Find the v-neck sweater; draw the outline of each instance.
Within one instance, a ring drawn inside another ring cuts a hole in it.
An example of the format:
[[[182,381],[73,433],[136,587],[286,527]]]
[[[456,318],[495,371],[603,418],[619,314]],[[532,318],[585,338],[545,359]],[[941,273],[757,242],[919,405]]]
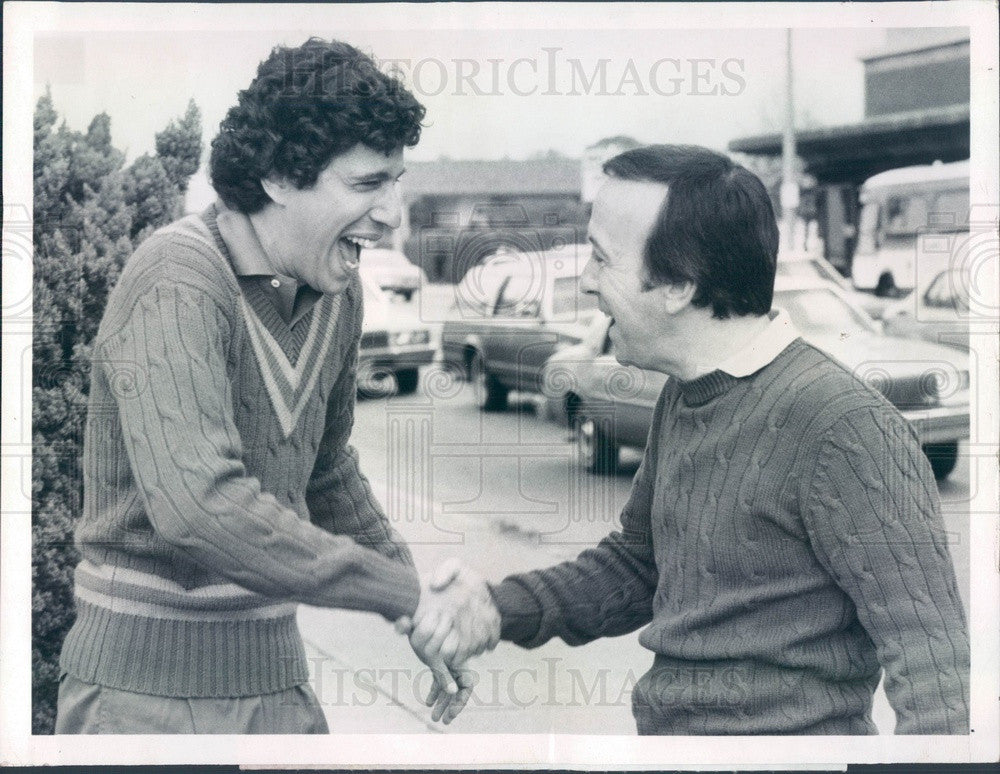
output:
[[[211,210],[181,220],[153,234],[130,258],[109,300],[94,346],[83,464],[85,502],[75,537],[82,559],[75,572],[77,618],[64,644],[60,666],[81,679],[119,689],[164,696],[231,697],[272,693],[307,681],[308,672],[295,618],[297,603],[371,611],[391,620],[414,613],[420,588],[411,555],[374,497],[349,440],[353,422],[357,357],[363,310],[359,281],[337,296],[325,295],[291,328],[264,294],[237,279]]]

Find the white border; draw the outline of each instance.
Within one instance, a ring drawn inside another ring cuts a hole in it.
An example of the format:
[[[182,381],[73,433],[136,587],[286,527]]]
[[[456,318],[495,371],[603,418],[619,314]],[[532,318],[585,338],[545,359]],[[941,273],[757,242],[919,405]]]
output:
[[[212,737],[208,738],[132,737],[125,745],[114,739],[30,737],[30,528],[25,440],[30,440],[30,374],[21,363],[23,346],[30,346],[30,328],[4,325],[3,372],[3,518],[0,587],[2,594],[0,682],[4,687],[0,715],[0,763],[13,764],[237,763],[251,765],[389,766],[639,768],[714,764],[734,768],[750,766],[828,766],[856,762],[992,761],[1000,756],[997,601],[1000,597],[997,567],[1000,546],[997,529],[997,341],[986,342],[978,353],[979,433],[970,475],[977,483],[971,532],[973,593],[970,612],[973,648],[972,715],[975,732],[968,737],[674,738],[535,736],[338,735],[325,738]],[[610,10],[597,4],[481,4],[292,6],[11,3],[4,6],[4,202],[31,202],[32,40],[41,31],[205,30],[210,29],[336,31],[349,40],[351,29],[565,29],[570,18],[575,29],[608,28]],[[869,4],[721,4],[613,5],[614,27],[645,29],[656,26],[699,28],[969,26],[972,31],[972,137],[973,201],[998,202],[997,8],[992,2]],[[24,293],[24,280],[4,269],[4,293]]]

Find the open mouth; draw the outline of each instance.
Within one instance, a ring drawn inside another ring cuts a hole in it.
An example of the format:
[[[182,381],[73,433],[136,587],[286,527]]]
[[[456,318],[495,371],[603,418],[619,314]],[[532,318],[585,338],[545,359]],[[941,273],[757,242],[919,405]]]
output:
[[[347,235],[339,240],[341,247],[340,252],[345,265],[351,269],[357,269],[360,264],[360,253],[361,249],[373,249],[379,240],[377,238],[373,238],[354,235]]]

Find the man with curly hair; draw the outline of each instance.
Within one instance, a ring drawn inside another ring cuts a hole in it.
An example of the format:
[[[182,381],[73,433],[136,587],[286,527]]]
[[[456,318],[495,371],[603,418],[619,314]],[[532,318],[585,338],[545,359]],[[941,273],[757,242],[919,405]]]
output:
[[[410,552],[377,503],[348,440],[352,429],[363,300],[358,275],[359,251],[400,224],[399,178],[403,172],[403,149],[417,144],[425,110],[411,93],[350,44],[311,39],[298,48],[276,47],[225,118],[211,148],[211,178],[220,201],[155,233],[130,257],[108,303],[95,344],[84,456],[85,505],[75,537],[82,559],[75,571],[77,618],[62,649],[57,733],[324,733],[328,725],[309,684],[303,645],[295,620],[297,603],[371,611],[391,620],[434,612],[447,594],[423,593]],[[457,689],[442,661],[432,662],[439,685]]]

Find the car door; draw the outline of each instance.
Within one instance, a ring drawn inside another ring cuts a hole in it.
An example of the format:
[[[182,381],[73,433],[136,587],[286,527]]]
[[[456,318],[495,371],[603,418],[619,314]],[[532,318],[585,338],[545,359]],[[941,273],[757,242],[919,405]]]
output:
[[[444,360],[464,370],[468,364],[466,354],[470,350],[484,350],[483,340],[488,338],[493,328],[493,320],[497,307],[499,294],[509,278],[509,273],[502,267],[484,270],[476,266],[455,288],[455,301],[442,328],[442,349]]]
[[[540,389],[543,370],[546,362],[558,350],[578,344],[584,339],[597,308],[596,296],[582,294],[579,289],[578,277],[574,275],[561,276],[550,276],[547,281],[537,324],[524,324],[524,337],[518,354],[520,375],[524,383],[531,385],[529,389],[535,390]]]
[[[484,352],[488,370],[506,386],[516,390],[538,390],[537,373],[540,369],[544,359],[534,369],[527,364],[534,360],[533,350],[543,334],[542,301],[544,294],[544,288],[535,274],[530,272],[517,272],[511,275],[500,292],[490,329],[483,339]]]

